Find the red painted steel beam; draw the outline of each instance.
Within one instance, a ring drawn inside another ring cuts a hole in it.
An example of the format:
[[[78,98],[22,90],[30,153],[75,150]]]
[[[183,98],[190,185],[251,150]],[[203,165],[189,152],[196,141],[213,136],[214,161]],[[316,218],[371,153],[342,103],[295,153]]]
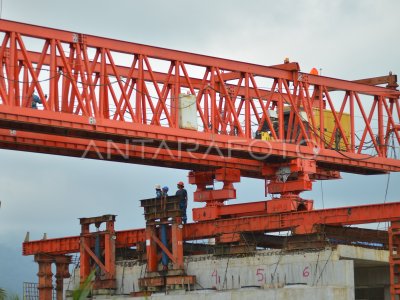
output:
[[[303,78],[299,81],[304,81],[315,85],[326,86],[337,90],[348,91],[353,91],[357,92],[361,94],[372,95],[379,95],[398,98],[400,94],[399,90],[391,92],[391,90],[386,88],[368,85],[369,84],[359,83],[354,81],[350,81],[333,78],[316,75],[305,73],[300,73],[299,76]]]
[[[262,157],[267,155],[271,158],[275,157],[296,158],[300,155],[304,158],[316,160],[318,165],[323,168],[349,172],[370,174],[400,171],[400,160],[369,156],[364,154],[344,153],[328,149],[320,149],[318,154],[314,153],[314,148],[283,143],[278,141],[272,141],[268,142],[237,137],[233,136],[217,135],[195,131],[140,124],[134,126],[130,123],[110,120],[100,120],[95,124],[90,124],[88,117],[24,108],[16,108],[8,106],[0,106],[0,127],[19,130],[19,124],[26,124],[21,130],[51,133],[59,135],[71,135],[75,132],[87,136],[88,142],[92,139],[104,140],[118,138],[163,141],[167,143],[179,143],[192,147],[196,145],[208,148],[212,147],[227,151],[237,158],[251,158],[250,153],[256,157]],[[32,125],[38,125],[37,129]]]
[[[318,210],[289,213],[282,213],[260,216],[246,217],[234,219],[223,219],[212,222],[205,222],[190,224],[184,228],[184,236],[196,239],[212,237],[221,234],[239,232],[254,232],[258,231],[271,232],[294,229],[295,232],[304,233],[311,233],[314,225],[320,224],[341,226],[346,225],[363,224],[396,220],[400,220],[400,202],[366,205],[360,206],[346,207]]]
[[[264,215],[238,218],[228,219],[222,219],[205,222],[193,223],[184,225],[183,232],[183,237],[185,241],[203,239],[229,233],[246,232],[274,232],[293,229],[298,232],[303,233],[311,232],[313,226],[322,224],[329,225],[348,225],[392,221],[396,221],[400,220],[400,202],[336,208],[303,212]],[[54,254],[62,254],[79,252],[79,236],[62,238],[42,240],[27,242],[23,242],[23,255],[32,255],[41,253]],[[118,248],[134,246],[137,243],[145,241],[145,229],[117,231],[116,247]]]
[[[22,251],[24,255],[30,255],[42,253],[50,253],[55,255],[62,254],[72,253],[76,253],[80,251],[80,236],[72,236],[70,237],[57,238],[51,239],[41,240],[29,242],[24,242],[22,246]]]
[[[194,152],[183,151],[161,147],[159,148],[146,146],[140,142],[136,142],[130,141],[126,144],[117,142],[99,141],[91,141],[86,139],[19,131],[14,132],[6,129],[0,129],[0,148],[15,150],[44,153],[103,160],[151,165],[189,170],[200,170],[218,168],[224,168],[237,169],[241,170],[244,176],[256,178],[263,178],[262,173],[263,162],[254,160]],[[326,178],[331,178],[332,174],[324,170],[320,170],[320,174]]]
[[[185,63],[202,66],[211,66],[223,69],[242,72],[251,72],[259,75],[276,78],[292,79],[292,72],[275,68],[266,67],[261,65],[252,64],[209,56],[180,51],[129,42],[89,35],[82,35],[78,33],[62,30],[43,27],[6,20],[0,20],[0,31],[7,32],[17,32],[25,36],[34,37],[44,39],[54,39],[69,43],[74,43],[75,35],[82,37],[85,44],[92,47],[105,48],[124,53],[135,53],[145,55],[153,58],[178,61],[184,61]]]
[[[242,176],[247,177],[264,179],[262,172],[264,161],[230,157],[224,157],[220,155],[181,151],[173,149],[159,148],[143,146],[139,143],[131,142],[127,144],[102,141],[89,141],[85,139],[59,136],[21,131],[12,131],[5,129],[0,129],[0,148],[5,149],[67,156],[101,160],[152,165],[156,164],[161,167],[167,167],[176,169],[193,170],[209,170],[215,168],[224,168],[240,170]],[[340,178],[339,172],[326,170],[322,168],[318,168],[316,173],[309,175],[311,179],[323,180]]]
[[[270,67],[209,56],[180,51],[145,45],[129,42],[83,34],[62,30],[49,28],[5,20],[0,20],[0,31],[7,32],[17,32],[25,36],[34,37],[44,39],[54,39],[69,43],[75,43],[77,38],[82,40],[83,43],[91,47],[104,48],[124,53],[133,53],[145,55],[153,58],[177,61],[182,61],[186,63],[201,66],[207,66],[246,73],[247,72],[262,76],[273,78],[279,78],[294,81],[298,81],[293,72],[274,67]],[[303,77],[308,76],[307,83],[331,87],[340,90],[351,90],[372,95],[376,94],[387,95],[398,97],[400,92],[392,91],[384,88],[372,86],[331,78],[303,73]]]

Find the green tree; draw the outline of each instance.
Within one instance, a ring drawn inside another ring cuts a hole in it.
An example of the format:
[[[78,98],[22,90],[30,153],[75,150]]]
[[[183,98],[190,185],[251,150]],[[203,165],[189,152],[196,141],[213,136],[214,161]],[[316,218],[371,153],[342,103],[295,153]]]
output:
[[[2,288],[0,288],[0,300],[19,300],[19,296],[16,294],[8,294],[6,290]]]
[[[10,294],[12,295],[8,295],[7,300],[19,300],[19,296],[16,294]]]
[[[0,289],[0,300],[5,300],[7,296],[7,294],[5,290],[1,288]]]
[[[74,290],[73,293],[73,300],[85,300],[91,291],[95,274],[95,270],[93,270],[86,279],[80,286],[80,287]]]

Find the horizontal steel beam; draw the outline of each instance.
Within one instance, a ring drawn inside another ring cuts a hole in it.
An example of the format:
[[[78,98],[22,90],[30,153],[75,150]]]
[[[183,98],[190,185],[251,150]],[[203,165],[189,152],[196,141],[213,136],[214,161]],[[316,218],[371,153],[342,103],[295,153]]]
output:
[[[107,141],[88,141],[87,139],[29,132],[0,129],[0,148],[4,149],[31,152],[92,159],[147,165],[156,165],[169,168],[197,171],[208,170],[218,168],[224,168],[240,170],[241,176],[246,177],[264,179],[262,172],[264,162],[260,160],[255,160],[225,156],[209,153],[190,152],[178,149],[168,149],[162,146],[160,148],[147,146],[143,143],[132,140],[127,143],[123,143]],[[310,175],[310,179],[321,180],[336,179],[340,178],[339,172],[326,170],[322,168],[317,168],[317,172]]]
[[[0,148],[6,149],[68,156],[92,159],[131,163],[189,170],[206,170],[218,168],[228,168],[241,170],[244,177],[263,178],[261,173],[263,162],[259,161],[218,155],[210,153],[189,152],[184,150],[170,149],[166,148],[161,145],[159,148],[147,146],[140,141],[128,140],[127,143],[107,141],[93,141],[86,139],[20,131],[15,131],[4,129],[0,129]],[[326,178],[330,178],[328,173],[320,169],[320,174]]]
[[[316,225],[333,225],[338,226],[370,223],[392,221],[400,220],[400,202],[389,203],[337,208],[311,211],[280,214],[273,214],[247,217],[228,219],[222,219],[211,221],[195,223],[184,225],[183,232],[184,241],[204,239],[217,236],[223,234],[243,232],[274,232],[286,230],[292,230],[297,233],[312,233]],[[23,243],[23,255],[32,255],[40,253],[55,254],[62,254],[79,252],[79,236],[26,242]],[[145,229],[135,229],[116,232],[116,247],[120,248],[133,246],[140,242],[145,242]]]
[[[145,55],[149,57],[163,60],[182,61],[186,63],[201,66],[211,66],[223,69],[242,72],[251,72],[256,74],[273,78],[278,78],[293,79],[293,72],[272,67],[268,67],[260,65],[225,59],[204,55],[152,46],[123,41],[90,35],[84,35],[79,33],[56,29],[5,20],[0,20],[0,31],[5,32],[17,32],[25,36],[43,39],[55,39],[67,43],[71,43],[82,42],[89,47],[101,48],[105,48],[123,53],[132,53]]]
[[[25,36],[49,40],[53,39],[68,43],[83,43],[90,47],[101,48],[105,48],[123,53],[132,53],[145,55],[154,58],[173,61],[180,61],[198,66],[215,67],[227,70],[242,72],[249,72],[255,75],[263,76],[271,78],[279,78],[293,81],[298,80],[297,73],[287,70],[226,59],[163,48],[145,45],[90,35],[38,26],[11,21],[5,20],[0,20],[0,31],[5,32],[17,32]],[[398,98],[400,94],[398,91],[391,91],[384,88],[372,86],[331,78],[303,73],[303,77],[308,76],[307,83],[325,86],[339,90],[348,90],[373,95],[384,95]]]
[[[170,128],[143,124],[134,124],[126,122],[101,119],[92,124],[91,118],[48,111],[40,111],[32,109],[6,106],[0,105],[0,127],[11,129],[52,134],[63,136],[82,137],[86,138],[89,144],[90,140],[109,140],[117,142],[122,139],[138,139],[161,142],[171,145],[180,144],[193,149],[199,146],[198,150],[192,152],[201,152],[209,148],[217,149],[229,153],[232,157],[266,161],[270,158],[288,159],[300,157],[315,160],[319,166],[326,169],[365,174],[375,174],[400,171],[400,160],[381,157],[374,157],[363,154],[345,153],[328,149],[320,149],[317,154],[313,147],[290,144],[274,141],[269,142],[226,135],[218,135],[190,130]]]

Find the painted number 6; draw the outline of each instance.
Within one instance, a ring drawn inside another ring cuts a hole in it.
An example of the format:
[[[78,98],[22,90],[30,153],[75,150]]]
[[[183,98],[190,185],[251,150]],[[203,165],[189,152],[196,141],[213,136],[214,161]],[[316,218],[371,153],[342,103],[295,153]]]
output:
[[[309,277],[310,274],[309,267],[305,267],[303,271],[303,277]]]

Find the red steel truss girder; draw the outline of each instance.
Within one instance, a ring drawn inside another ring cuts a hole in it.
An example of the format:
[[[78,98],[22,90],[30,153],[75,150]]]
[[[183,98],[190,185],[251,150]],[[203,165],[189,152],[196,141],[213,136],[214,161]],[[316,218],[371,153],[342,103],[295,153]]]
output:
[[[49,28],[5,20],[0,20],[0,31],[5,32],[17,32],[24,36],[46,39],[53,39],[68,43],[77,43],[74,40],[78,34],[78,39],[88,46],[99,48],[105,48],[124,53],[136,53],[159,59],[179,61],[183,61],[194,65],[215,67],[244,73],[248,72],[262,76],[274,78],[280,78],[288,80],[297,80],[297,78],[293,78],[293,72],[272,67],[267,67],[260,65],[225,59],[203,55],[151,46],[128,42],[107,38],[81,34],[62,30]],[[339,90],[350,90],[374,94],[392,95],[398,97],[399,93],[384,88],[374,87],[368,85],[331,78],[311,75],[304,73],[307,77],[308,83],[335,88]]]
[[[169,79],[166,73],[153,71],[153,75],[148,70],[144,70],[143,77],[145,81],[154,81],[160,84],[173,84],[175,79],[171,77]],[[115,67],[119,75],[123,77],[139,78],[138,70],[135,69],[131,75],[130,72],[130,68],[125,66],[117,65]],[[280,96],[287,100],[287,93],[280,93],[279,95],[269,90],[259,88],[260,94],[266,98],[271,98],[275,101],[280,101]],[[199,78],[190,77],[190,81],[193,88],[199,90],[204,88],[204,84],[210,84],[210,80],[203,80]],[[35,64],[39,63],[42,54],[38,52],[28,51],[30,61]],[[93,73],[97,73],[101,72],[101,68],[99,64],[95,64],[91,59],[88,64],[93,71]],[[190,86],[187,82],[184,76],[180,76],[179,80],[182,87],[189,88]],[[235,72],[235,76],[227,76],[225,72],[223,75],[224,80],[240,79],[242,75],[240,72],[238,79]],[[114,70],[110,64],[106,62],[106,73],[110,75],[114,74]],[[56,59],[56,66],[62,69],[63,65],[61,57],[57,54]],[[257,98],[258,96],[254,88],[249,88],[249,97]],[[43,61],[44,65],[50,65],[50,55],[46,54]],[[244,96],[246,92],[244,87],[239,87],[238,94],[240,96]],[[24,57],[20,49],[18,52],[18,60],[23,61]],[[217,81],[215,89],[217,90],[221,90],[218,80]],[[231,84],[224,84],[231,89],[236,87]],[[71,64],[73,65],[78,63],[75,57]]]
[[[319,167],[335,170],[369,174],[390,171],[400,171],[400,160],[349,153],[340,153],[336,151],[327,149],[320,149],[316,156],[313,148],[271,141],[250,140],[233,136],[217,135],[187,130],[140,124],[133,126],[129,123],[104,119],[96,120],[96,124],[89,124],[89,118],[81,116],[45,111],[41,111],[25,108],[16,108],[0,105],[0,127],[19,130],[52,133],[58,135],[72,135],[79,132],[79,136],[86,136],[88,146],[92,139],[105,140],[114,140],[119,137],[124,139],[140,139],[152,141],[162,141],[173,144],[180,143],[192,148],[196,145],[208,148],[213,147],[229,153],[234,157],[257,160],[248,153],[250,152],[258,157],[269,154],[270,158],[283,157],[288,159],[299,157],[316,160]],[[40,125],[37,129],[32,125]],[[201,153],[204,148],[196,151]],[[168,162],[175,162],[170,158]],[[76,149],[72,147],[71,152]],[[21,123],[26,125],[21,127]],[[269,160],[265,158],[260,160]]]
[[[142,84],[146,77],[153,82],[156,89],[160,79],[155,79],[156,73],[142,67],[148,63],[147,57],[161,59],[171,63],[170,71],[162,75],[165,79],[163,89],[158,91],[159,100],[156,106],[149,102],[153,115],[152,122],[159,123],[161,115],[164,111],[170,127],[177,127],[177,110],[172,107],[169,112],[165,105],[165,100],[168,95],[176,97],[181,86],[189,86],[193,93],[195,79],[188,74],[185,64],[201,66],[207,69],[205,78],[195,81],[206,88],[210,83],[213,90],[217,87],[222,98],[217,106],[211,107],[211,119],[206,110],[201,105],[206,93],[217,105],[215,92],[199,90],[198,101],[198,111],[203,122],[204,131],[209,131],[208,124],[209,119],[214,128],[210,131],[221,130],[217,135],[226,135],[226,130],[236,128],[240,136],[250,139],[251,110],[254,114],[260,127],[264,119],[271,125],[271,121],[265,110],[278,105],[280,128],[278,133],[272,132],[274,137],[284,138],[283,125],[283,102],[279,101],[271,106],[271,99],[280,98],[292,107],[292,114],[294,118],[293,127],[300,125],[301,131],[299,138],[315,139],[314,133],[307,133],[304,128],[296,106],[301,104],[306,106],[322,95],[310,95],[309,87],[315,85],[328,99],[333,110],[328,90],[346,90],[351,99],[349,106],[354,107],[355,100],[363,116],[364,127],[363,140],[359,144],[358,153],[363,148],[365,136],[369,135],[379,156],[385,157],[386,150],[382,143],[378,143],[371,125],[371,119],[366,117],[365,109],[359,100],[358,93],[374,95],[378,103],[379,140],[387,143],[389,136],[382,133],[392,131],[397,125],[400,110],[398,100],[399,92],[388,89],[297,72],[297,68],[290,67],[287,71],[283,66],[268,67],[194,54],[108,39],[7,21],[0,21],[0,29],[7,33],[3,41],[3,48],[1,54],[4,58],[9,88],[7,96],[5,79],[0,86],[0,95],[6,105],[17,105],[19,101],[10,101],[21,93],[15,80],[24,66],[24,78],[28,79],[29,72],[33,73],[31,52],[26,51],[21,35],[39,38],[46,42],[42,54],[34,59],[42,66],[45,62],[50,65],[50,97],[48,102],[43,100],[46,110],[61,110],[58,101],[58,85],[61,77],[56,70],[60,59],[64,70],[71,80],[64,78],[63,104],[62,111],[74,104],[79,104],[76,113],[95,115],[97,119],[109,118],[108,106],[110,102],[104,90],[110,91],[117,107],[115,116],[122,118],[125,112],[129,112],[135,123],[146,122],[146,113],[142,107],[150,97],[148,90]],[[127,99],[133,93],[118,80],[121,96],[117,96],[109,81],[104,81],[104,76],[114,76],[119,79],[121,74],[113,60],[111,51],[118,53],[128,53],[135,56],[133,64],[127,68],[132,74],[127,77],[135,79],[138,97],[134,109]],[[272,90],[265,95],[257,86],[255,76],[275,79]],[[348,153],[356,151],[354,126],[352,126],[350,149],[342,130],[338,125],[339,131],[345,140]],[[24,88],[21,95],[29,95],[36,86],[41,97],[44,93],[39,83],[35,83]],[[238,73],[240,78],[236,87],[218,84],[227,79],[238,78]],[[96,49],[96,63],[90,62],[88,58],[87,47]],[[97,105],[93,84],[99,81],[102,85],[100,89],[99,102]],[[70,45],[73,49],[71,56],[65,54],[61,43]],[[87,87],[80,90],[77,86],[78,75]],[[67,96],[72,88],[71,98],[77,98],[69,105]],[[260,102],[261,110],[255,106],[254,93]],[[236,100],[237,96],[244,93],[246,102]],[[385,164],[375,164],[376,168],[387,171]],[[239,120],[241,114],[245,115],[243,128]],[[293,83],[295,92],[290,93],[289,82]],[[21,54],[23,58],[19,67],[15,67],[19,59]],[[352,167],[343,166],[342,170],[353,171]],[[309,119],[313,119],[310,107],[307,112]],[[100,65],[101,77],[94,69]],[[385,109],[388,116],[387,122],[383,120]],[[262,104],[264,97],[271,97],[266,103]],[[399,133],[395,130],[396,139],[400,141]],[[229,70],[233,72],[224,74],[221,70]],[[22,101],[22,105],[29,105],[29,101]],[[335,120],[340,119],[341,112],[339,117],[334,112]],[[111,69],[113,73],[109,74],[104,70]],[[10,48],[5,47],[10,39]],[[362,155],[355,159],[365,159]],[[21,51],[16,47],[18,41]],[[319,142],[323,148],[325,142]],[[319,110],[323,108],[320,101]],[[313,149],[311,143],[307,147]],[[177,105],[176,100],[171,106]],[[79,61],[79,66],[73,65]],[[352,112],[352,119],[356,118]],[[322,128],[320,134],[324,134]]]
[[[113,161],[143,164],[155,164],[166,167],[190,170],[200,170],[214,168],[228,168],[241,170],[244,176],[258,178],[263,178],[261,173],[263,164],[262,161],[231,157],[225,157],[217,155],[183,151],[176,150],[172,149],[149,147],[139,143],[120,143],[104,141],[93,141],[89,143],[87,139],[59,136],[21,131],[11,132],[5,129],[0,129],[0,147],[8,149],[63,155]],[[332,174],[324,170],[318,170],[317,175],[323,178],[331,178]]]
[[[265,162],[254,160],[193,152],[180,151],[172,149],[148,147],[133,143],[129,144],[125,144],[103,141],[95,141],[88,145],[88,141],[84,139],[20,131],[12,132],[10,130],[0,129],[0,148],[14,150],[88,158],[93,159],[153,165],[156,162],[160,166],[178,169],[195,170],[209,170],[215,168],[224,168],[240,170],[242,176],[247,177],[263,179],[262,169]],[[311,179],[323,180],[341,178],[338,172],[317,168],[317,173],[309,175]]]
[[[85,44],[97,48],[105,48],[124,53],[136,53],[140,55],[145,55],[149,57],[166,60],[184,61],[190,64],[202,66],[211,66],[234,71],[245,72],[250,72],[266,76],[278,78],[292,79],[292,72],[271,67],[267,68],[264,66],[219,58],[180,51],[122,41],[106,38],[89,35],[85,35],[72,32],[49,28],[27,24],[4,20],[0,20],[0,31],[5,32],[17,32],[24,36],[33,37],[43,39],[49,39],[58,40],[67,43],[76,43],[75,38],[77,38]]]
[[[7,32],[11,31],[13,28],[23,35],[38,37],[44,39],[49,39],[53,38],[59,40],[71,43],[74,33],[45,28],[40,27],[40,32],[37,26],[35,26],[7,21],[2,21],[6,24],[0,24],[2,29]],[[137,49],[137,47],[149,50],[149,53],[154,53],[153,57],[172,60],[183,61],[190,63],[192,61],[183,59],[173,58],[174,54],[178,53],[182,55],[187,55],[190,57],[203,58],[207,58],[207,56],[182,52],[154,47],[141,45],[89,36],[85,36],[84,43],[89,45],[90,37],[97,41],[98,40],[111,41],[115,47],[110,49],[123,52],[126,47],[118,48],[119,42],[123,45],[129,44],[130,46],[128,53],[132,53],[132,48]],[[373,87],[366,85],[354,85],[355,83],[342,80],[336,80],[345,86],[344,90],[364,91],[381,94],[391,93],[393,97],[397,97],[398,93],[393,91],[377,87]],[[240,65],[255,66],[272,71],[284,71],[273,67],[266,67],[216,58],[208,57],[208,58],[213,59],[210,66],[218,66],[219,68],[223,68],[223,66],[218,65],[218,62],[228,62],[237,63]],[[315,79],[318,84],[324,86],[328,86],[324,80],[328,78],[305,74],[301,74],[301,79],[308,83],[312,83],[311,79]],[[275,78],[289,79],[295,81],[298,79],[294,78],[290,78],[293,76],[279,76],[279,74],[271,74],[259,74],[264,76],[269,76]],[[168,57],[158,56],[160,50],[164,50],[172,56]],[[92,47],[105,47],[105,43],[100,45],[93,44]],[[146,55],[147,51],[137,52],[137,54]],[[251,72],[247,67],[246,72],[250,72],[254,74],[258,74],[257,72]],[[69,38],[62,39],[65,34]],[[208,65],[203,62],[198,65]],[[47,32],[51,33],[53,34],[47,34]],[[154,51],[150,51],[151,48]],[[46,55],[47,58],[50,55]]]
[[[183,232],[183,236],[184,240],[195,240],[218,236],[222,234],[242,232],[271,232],[294,229],[296,232],[305,233],[310,233],[314,225],[320,224],[341,226],[342,225],[363,224],[368,223],[392,221],[400,220],[400,202],[336,208],[303,212],[288,213],[254,216],[230,219],[221,219],[184,225]],[[32,255],[40,253],[45,253],[53,255],[79,252],[79,236],[71,237],[24,242],[23,245],[23,255]],[[116,248],[129,247],[141,242],[145,242],[145,229],[117,231],[116,234],[117,238],[116,243]]]
[[[270,98],[274,101],[279,101],[283,99],[288,103],[289,95],[285,93],[275,93],[268,90],[258,88],[258,92],[253,88],[249,88],[248,97],[257,98],[261,95],[266,98]],[[153,81],[163,85],[165,83],[170,84],[174,83],[174,78],[168,77],[167,74],[153,71],[151,75],[148,70],[144,70],[143,77],[145,81]],[[182,75],[179,79],[181,86],[187,88],[192,87],[199,90],[204,88],[205,83],[210,85],[210,80],[204,80],[197,78],[190,77],[190,81],[191,85],[190,86]],[[138,70],[133,70],[133,73],[130,73],[130,68],[125,66],[115,65],[117,72],[120,76],[127,77],[138,78]],[[41,61],[41,53],[38,52],[28,51],[31,62],[36,64]],[[243,73],[235,72],[223,74],[224,80],[235,79],[240,79]],[[91,59],[88,64],[89,68],[93,70],[93,73],[97,73],[101,72],[101,68],[99,64],[95,64]],[[60,68],[64,66],[61,57],[57,55],[55,61],[56,66]],[[246,96],[246,89],[243,87],[238,87],[237,96]],[[50,54],[45,54],[43,61],[43,65],[49,65],[51,60]],[[114,74],[114,70],[110,64],[106,62],[106,74]],[[18,60],[23,61],[24,57],[21,50],[18,50]],[[75,57],[70,63],[73,65],[79,63]],[[235,85],[227,84],[228,89],[234,89]],[[221,90],[220,84],[218,82],[215,87],[217,90]],[[290,64],[283,64],[278,66],[285,69],[285,65],[293,66]],[[299,96],[292,95],[296,100]],[[332,138],[329,144],[331,146],[333,142]],[[327,100],[331,101],[329,96]],[[345,141],[347,139],[345,135],[344,137]],[[359,152],[362,151],[360,147]]]

